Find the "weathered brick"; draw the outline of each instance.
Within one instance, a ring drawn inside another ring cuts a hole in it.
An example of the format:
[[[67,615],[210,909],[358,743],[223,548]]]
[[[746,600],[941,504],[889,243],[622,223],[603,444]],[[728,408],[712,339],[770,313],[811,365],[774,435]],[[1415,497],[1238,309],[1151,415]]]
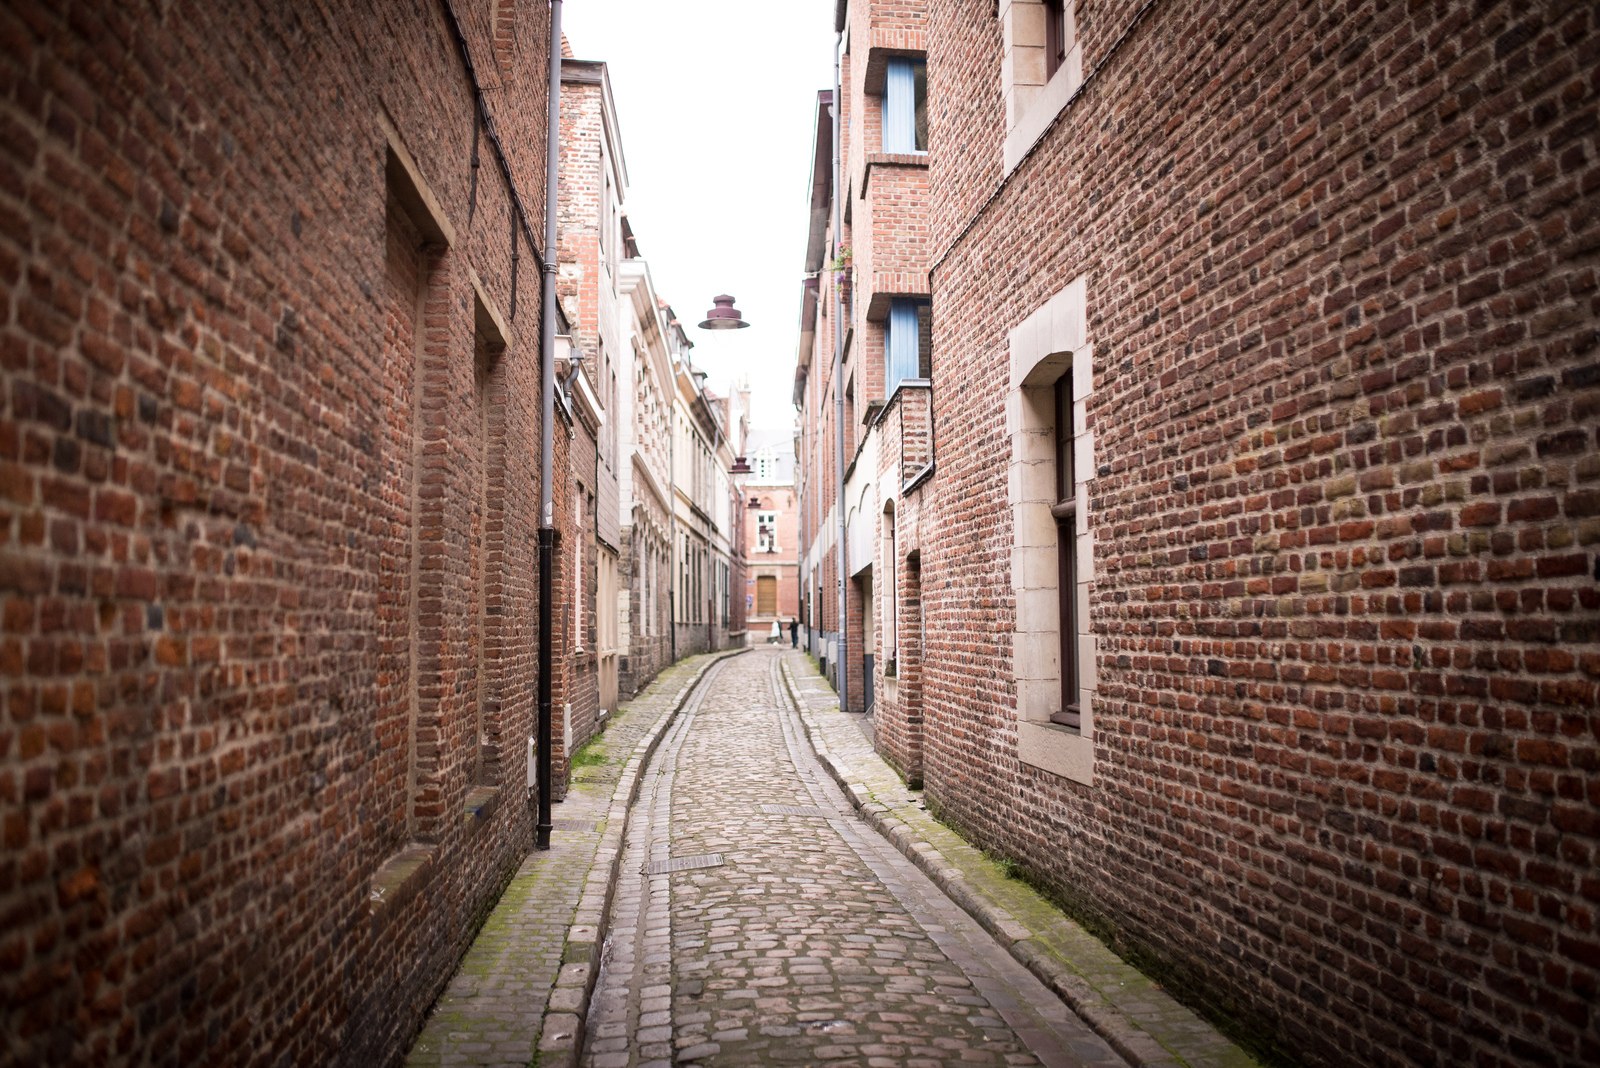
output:
[[[509,189],[486,141],[471,220],[469,150],[477,105],[443,5],[413,11],[365,1],[317,16],[254,0],[182,11],[162,5],[23,3],[0,14],[0,283],[12,312],[0,328],[0,496],[11,510],[0,532],[5,641],[0,650],[0,819],[9,853],[0,911],[18,922],[0,942],[0,1015],[17,1063],[391,1063],[400,1055],[485,910],[532,841],[524,752],[533,728],[536,654],[541,216],[526,219],[513,314]],[[524,207],[542,212],[548,10],[500,0],[457,12]],[[472,299],[478,289],[509,325],[496,394],[475,390]],[[419,839],[434,851],[415,894],[375,911],[368,895],[380,866]],[[474,826],[460,818],[470,790],[490,786],[506,799]],[[388,159],[406,155],[435,204],[420,208]],[[448,249],[424,242],[416,213],[435,211],[454,235]],[[516,65],[496,70],[495,43],[514,45]],[[568,470],[565,427],[556,428],[556,471]]]
[[[927,0],[930,146],[925,248],[934,310],[932,421],[937,471],[919,496],[921,767],[932,807],[1118,935],[1198,1000],[1248,1019],[1285,1058],[1306,1063],[1581,1063],[1596,1054],[1588,1005],[1600,976],[1585,940],[1600,885],[1587,877],[1598,829],[1576,798],[1595,799],[1593,746],[1560,725],[1600,699],[1591,617],[1596,611],[1596,289],[1592,259],[1600,218],[1583,208],[1600,190],[1595,13],[1551,2],[1396,8],[1351,1],[1306,8],[1236,0],[1182,6],[1076,0],[1083,84],[1007,170],[1004,21],[1017,5]],[[1085,518],[1095,537],[1088,612],[1097,644],[1092,785],[1018,761],[1017,692],[1041,665],[1013,662],[1015,537],[1009,505],[1008,366],[1011,332],[1075,279],[1085,279],[1095,479]],[[807,530],[833,522],[830,302],[821,300],[803,378]],[[856,82],[881,5],[847,3],[846,136],[872,141],[879,112]],[[880,176],[850,171],[856,257],[892,244],[865,209]],[[860,406],[883,358],[854,314],[851,365]],[[820,630],[834,630],[832,551],[811,556]],[[903,728],[885,704],[879,745],[898,754]],[[850,419],[846,464],[866,433]]]

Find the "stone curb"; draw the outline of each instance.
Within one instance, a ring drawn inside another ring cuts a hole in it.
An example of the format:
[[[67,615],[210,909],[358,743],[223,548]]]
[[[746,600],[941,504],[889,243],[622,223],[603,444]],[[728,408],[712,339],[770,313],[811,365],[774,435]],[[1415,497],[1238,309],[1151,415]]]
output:
[[[851,770],[831,754],[809,707],[799,699],[799,688],[787,661],[779,663],[790,702],[800,716],[802,728],[819,760],[866,821],[879,832],[1002,945],[1135,1068],[1182,1068],[1184,1063],[1100,995],[1085,979],[1057,961],[1026,927],[967,883],[965,874],[931,844],[923,840],[912,826],[890,814],[888,807],[875,801],[865,783],[850,781]]]
[[[669,702],[669,708],[639,740],[620,775],[606,813],[606,826],[582,890],[563,951],[562,964],[550,997],[536,1046],[540,1068],[576,1068],[584,1043],[586,1017],[597,978],[632,808],[640,787],[642,771],[692,693],[712,667],[745,651],[739,648],[711,658],[686,680]]]

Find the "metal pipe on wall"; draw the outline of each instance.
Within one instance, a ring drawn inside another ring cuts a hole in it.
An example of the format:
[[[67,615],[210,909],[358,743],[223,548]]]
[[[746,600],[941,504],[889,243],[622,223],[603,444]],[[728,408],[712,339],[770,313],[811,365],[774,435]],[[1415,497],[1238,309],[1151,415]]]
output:
[[[562,0],[551,0],[549,48],[549,85],[547,106],[544,251],[542,266],[543,296],[541,323],[541,500],[538,538],[540,584],[537,733],[538,772],[535,847],[543,851],[550,848],[552,786],[552,707],[554,559],[555,552],[553,448],[554,398],[554,332],[556,313],[556,230],[559,165],[559,106],[561,75],[561,24]]]
[[[847,629],[846,604],[846,498],[844,480],[844,386],[842,381],[844,329],[840,286],[836,277],[832,288],[835,332],[833,380],[835,396],[835,465],[838,517],[837,571],[838,635],[835,660],[840,711],[848,712]],[[834,209],[833,248],[835,263],[840,258],[842,237],[843,207],[841,128],[841,59],[844,36],[841,30],[836,46],[832,109],[833,127],[833,191]]]

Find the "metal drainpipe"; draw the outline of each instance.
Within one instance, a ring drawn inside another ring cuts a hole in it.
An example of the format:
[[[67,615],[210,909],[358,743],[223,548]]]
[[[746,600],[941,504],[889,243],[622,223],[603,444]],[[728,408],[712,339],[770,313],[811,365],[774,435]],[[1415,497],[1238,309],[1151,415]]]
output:
[[[836,663],[840,712],[848,712],[848,678],[846,594],[846,528],[844,470],[844,422],[845,414],[842,376],[844,331],[841,291],[835,278],[833,288],[835,335],[833,382],[835,393],[835,465],[837,488],[838,528],[837,562],[838,638]],[[841,61],[843,34],[841,30],[836,43],[833,111],[834,229],[833,251],[836,262],[840,254],[842,237],[843,205],[841,126]]]
[[[676,402],[678,398],[677,372],[668,363],[672,378],[672,405],[669,410],[669,475],[668,479],[669,515],[669,568],[668,585],[670,662],[675,663],[677,659],[676,642],[676,597],[680,571],[677,558],[678,548],[676,540],[676,478],[675,455],[676,431]]]
[[[538,536],[540,562],[537,738],[538,780],[535,847],[541,851],[550,849],[552,782],[552,707],[554,559],[556,536],[553,505],[554,343],[557,267],[556,232],[559,155],[559,105],[561,74],[561,22],[562,0],[551,0],[549,50],[549,80],[546,143],[544,254],[542,258],[543,296],[541,323],[542,399],[541,426],[541,515]]]

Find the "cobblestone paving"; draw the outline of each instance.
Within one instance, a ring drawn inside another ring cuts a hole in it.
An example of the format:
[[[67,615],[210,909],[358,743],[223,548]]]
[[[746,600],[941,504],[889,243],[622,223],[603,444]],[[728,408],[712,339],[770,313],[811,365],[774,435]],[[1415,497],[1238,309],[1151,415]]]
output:
[[[668,669],[634,701],[625,704],[590,751],[596,762],[575,769],[566,800],[552,807],[551,850],[531,852],[505,891],[415,1040],[406,1062],[412,1068],[503,1065],[524,1068],[534,1059],[536,1044],[584,884],[594,864],[612,794],[626,761],[642,738],[671,708],[682,685],[704,666],[708,657],[690,657]]]
[[[841,1063],[876,1066],[970,1064],[1117,1065],[1125,1062],[879,835],[864,825],[817,763],[779,689],[779,653],[760,649],[713,668],[708,688],[682,712],[645,776],[615,902],[607,957],[591,1009],[585,1062],[598,1068],[677,1063],[728,1065]]]
[[[1056,908],[1024,882],[1010,877],[993,861],[927,812],[921,791],[908,789],[893,769],[873,750],[865,718],[839,711],[837,695],[817,671],[816,663],[802,652],[784,652],[784,672],[801,707],[805,730],[836,778],[848,784],[872,822],[944,886],[961,895],[988,919],[985,925],[1102,1034],[1113,1035],[1117,1050],[1145,1068],[1255,1068],[1257,1062],[1246,1052]]]

